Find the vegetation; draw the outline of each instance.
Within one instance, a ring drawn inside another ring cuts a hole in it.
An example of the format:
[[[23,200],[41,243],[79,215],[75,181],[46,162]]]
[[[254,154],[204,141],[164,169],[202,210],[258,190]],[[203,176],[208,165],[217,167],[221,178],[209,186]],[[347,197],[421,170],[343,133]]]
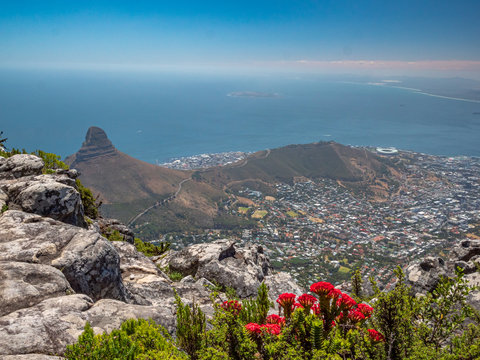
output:
[[[163,359],[179,360],[188,359],[188,357],[174,346],[173,341],[166,330],[152,321],[140,319],[138,320],[128,320],[124,322],[119,330],[113,330],[110,334],[94,335],[93,330],[88,322],[85,326],[84,331],[80,336],[77,343],[67,347],[65,358],[71,360],[123,359],[127,360],[140,359],[146,360]]]
[[[170,243],[166,242],[161,242],[159,246],[157,246],[153,244],[148,242],[144,242],[140,239],[135,237],[134,242],[135,246],[137,250],[138,251],[149,257],[153,256],[157,256],[161,255],[170,249]]]
[[[281,313],[268,315],[272,305],[269,300],[267,287],[262,283],[255,299],[240,301],[232,298],[219,304],[214,302],[215,313],[208,327],[205,315],[196,304],[186,306],[177,295],[177,329],[175,342],[159,328],[157,336],[162,336],[162,340],[149,333],[150,337],[162,345],[162,349],[171,348],[172,359],[218,360],[223,359],[315,360],[326,359],[332,360],[429,359],[444,360],[480,358],[480,315],[468,306],[466,299],[471,289],[460,270],[454,278],[442,278],[434,291],[421,298],[411,296],[411,290],[405,283],[401,269],[396,269],[397,283],[390,292],[381,292],[374,282],[375,297],[370,301],[362,297],[361,283],[358,273],[354,273],[352,280],[356,281],[355,300],[326,282],[319,282],[311,285],[310,290],[315,296],[307,294],[298,297],[294,294],[284,293],[277,299]],[[94,337],[88,324],[77,345],[70,346],[67,352],[67,359],[86,359],[85,354],[106,354],[112,358],[130,359],[125,354],[140,359],[158,359],[146,353],[152,348],[145,349],[145,353],[132,355],[140,338],[115,332]],[[151,323],[145,322],[150,328],[155,326]],[[361,303],[362,299],[372,304]],[[87,357],[91,359],[102,357]]]

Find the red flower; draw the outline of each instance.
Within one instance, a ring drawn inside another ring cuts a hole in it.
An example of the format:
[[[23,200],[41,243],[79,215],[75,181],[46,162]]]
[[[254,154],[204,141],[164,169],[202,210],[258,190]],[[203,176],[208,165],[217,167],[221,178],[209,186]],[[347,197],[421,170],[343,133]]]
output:
[[[236,300],[232,300],[228,301],[224,301],[221,305],[222,308],[226,311],[231,313],[236,316],[237,315],[239,314],[242,308],[241,304]]]
[[[369,336],[373,341],[378,342],[384,342],[385,340],[384,336],[380,333],[377,331],[373,329],[367,329]]]
[[[291,293],[282,293],[277,300],[277,302],[283,309],[286,317],[289,318],[294,309],[294,306],[296,295]]]
[[[328,295],[330,291],[334,289],[334,287],[331,283],[325,282],[319,282],[312,284],[310,287],[310,291],[316,294],[320,297],[326,296]]]
[[[267,316],[266,320],[267,324],[273,324],[284,325],[285,323],[285,318],[283,317],[281,317],[275,314],[270,314],[272,315]]]
[[[370,306],[362,303],[357,305],[357,309],[366,317],[364,318],[370,318],[373,313],[374,309]]]
[[[320,316],[321,312],[321,309],[319,304],[314,304],[311,309],[312,309],[312,310],[315,315]]]
[[[279,335],[281,331],[281,329],[280,325],[276,324],[266,324],[261,326],[261,328],[267,332],[267,333],[275,335]]]
[[[343,293],[341,299],[340,297],[337,301],[337,305],[342,311],[351,309],[352,307],[356,305],[356,302],[348,295]]]
[[[251,334],[261,335],[262,331],[261,325],[260,325],[256,323],[248,323],[250,324],[246,324],[245,327],[249,332]]]
[[[328,297],[332,298],[336,301],[341,295],[343,295],[341,291],[338,289],[335,288],[333,289],[328,293]]]
[[[365,320],[366,317],[365,316],[359,309],[351,309],[347,317],[354,323],[361,322],[359,321]]]
[[[306,309],[306,310],[308,314],[310,309],[317,301],[317,300],[314,296],[307,294],[302,294],[298,299],[299,304]]]

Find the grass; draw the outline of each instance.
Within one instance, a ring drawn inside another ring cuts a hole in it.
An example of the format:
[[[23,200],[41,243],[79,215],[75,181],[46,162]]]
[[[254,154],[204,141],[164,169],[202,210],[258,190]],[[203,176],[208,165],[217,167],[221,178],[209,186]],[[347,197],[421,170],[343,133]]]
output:
[[[298,213],[297,213],[293,211],[287,211],[286,214],[291,217],[294,218],[298,217]]]
[[[338,272],[343,274],[347,274],[351,272],[351,269],[347,267],[343,266],[340,266],[338,270]]]
[[[239,207],[238,210],[239,213],[244,215],[248,213],[249,208],[247,207]]]
[[[251,217],[255,219],[262,219],[266,216],[268,212],[265,210],[256,210],[252,215]]]

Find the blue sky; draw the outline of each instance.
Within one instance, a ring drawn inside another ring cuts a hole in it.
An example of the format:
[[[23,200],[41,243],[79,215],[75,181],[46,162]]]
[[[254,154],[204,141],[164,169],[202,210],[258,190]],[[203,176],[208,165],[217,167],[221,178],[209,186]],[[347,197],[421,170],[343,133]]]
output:
[[[329,68],[341,65],[341,69],[361,67],[369,60],[373,68],[381,61],[384,67],[451,68],[473,71],[480,70],[480,1],[476,0],[382,0],[356,1],[338,0],[206,1],[66,1],[10,1],[0,0],[0,66],[36,66],[86,64],[93,66],[109,66],[113,64],[129,66],[168,66],[217,65],[237,67],[248,66]]]

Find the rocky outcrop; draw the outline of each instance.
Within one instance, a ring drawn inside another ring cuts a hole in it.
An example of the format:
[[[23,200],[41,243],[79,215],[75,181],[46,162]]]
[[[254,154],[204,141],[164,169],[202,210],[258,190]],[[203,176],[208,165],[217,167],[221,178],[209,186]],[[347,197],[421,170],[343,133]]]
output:
[[[239,247],[229,240],[191,246],[179,252],[172,251],[153,260],[138,252],[133,244],[133,234],[129,228],[114,219],[98,219],[86,229],[80,195],[76,189],[75,180],[79,173],[74,170],[58,170],[51,174],[42,174],[43,161],[32,155],[16,155],[8,159],[0,158],[0,238],[0,359],[56,359],[64,353],[67,344],[75,343],[88,320],[96,333],[108,332],[119,327],[124,320],[132,318],[151,318],[173,334],[175,329],[175,291],[186,304],[196,303],[210,317],[215,311],[210,298],[213,282],[226,287],[233,287],[241,297],[254,296],[262,280],[267,283],[274,298],[281,292],[301,292],[289,276],[283,273],[273,274],[268,259],[259,245]],[[161,269],[166,266],[189,276],[179,282],[172,282]],[[124,241],[109,241],[101,234],[116,231],[124,236]],[[102,135],[93,131],[91,140]],[[221,294],[219,300],[226,300]]]
[[[79,151],[75,154],[73,158],[68,159],[69,163],[85,161],[89,159],[101,156],[106,156],[115,154],[117,150],[116,149],[108,138],[105,132],[101,128],[95,127],[90,127],[87,132],[85,141],[83,142],[82,146]]]
[[[44,166],[43,160],[34,155],[24,154],[20,154],[7,158],[0,157],[0,180],[7,180],[16,179],[21,177],[25,177],[33,175],[40,175]]]
[[[62,354],[67,344],[74,343],[83,330],[86,320],[90,323],[96,333],[108,332],[120,326],[121,322],[130,318],[151,318],[171,331],[174,326],[174,318],[171,312],[162,307],[156,307],[133,305],[114,300],[102,300],[94,304],[91,298],[85,295],[78,294],[47,299],[32,307],[21,309],[4,316],[0,317],[0,354],[6,355],[19,354]]]
[[[466,279],[471,286],[480,286],[480,274],[478,273],[476,263],[480,263],[480,240],[462,240],[452,250],[447,260],[440,258],[428,257],[418,262],[409,265],[405,271],[407,279],[412,288],[413,292],[418,295],[433,291],[437,285],[441,276],[447,277],[451,277],[455,276],[455,269],[459,267],[463,270]],[[480,310],[480,291],[475,290],[470,293],[468,300],[470,304],[478,310]]]
[[[234,241],[226,239],[204,244],[195,244],[177,252],[171,250],[162,258],[157,260],[157,264],[161,267],[169,267],[170,270],[179,272],[186,276],[190,275],[195,278],[203,278],[219,284],[224,287],[230,287],[236,290],[238,296],[243,298],[256,295],[258,288],[263,281],[271,287],[271,296],[276,299],[279,293],[286,292],[294,292],[301,293],[301,289],[294,282],[290,275],[285,273],[273,274],[269,260],[265,255],[261,246],[255,245],[248,245],[242,248],[235,245]]]
[[[75,179],[78,175],[75,171],[62,170],[53,175],[42,175],[43,161],[34,155],[20,154],[6,159],[0,157],[0,202],[7,204],[10,209],[14,209],[49,217],[63,222],[82,227],[86,227],[80,193],[76,190]]]
[[[116,219],[111,219],[101,218],[96,221],[96,225],[98,226],[98,231],[102,234],[104,234],[107,238],[111,235],[116,231],[123,237],[123,240],[131,244],[135,243],[134,242],[134,234],[132,230],[128,227]]]
[[[49,265],[61,270],[67,280],[75,291],[89,295],[94,299],[108,297],[125,301],[127,296],[123,287],[119,265],[119,257],[112,244],[98,233],[90,231],[37,215],[13,210],[9,210],[0,217],[0,261],[35,263]]]

